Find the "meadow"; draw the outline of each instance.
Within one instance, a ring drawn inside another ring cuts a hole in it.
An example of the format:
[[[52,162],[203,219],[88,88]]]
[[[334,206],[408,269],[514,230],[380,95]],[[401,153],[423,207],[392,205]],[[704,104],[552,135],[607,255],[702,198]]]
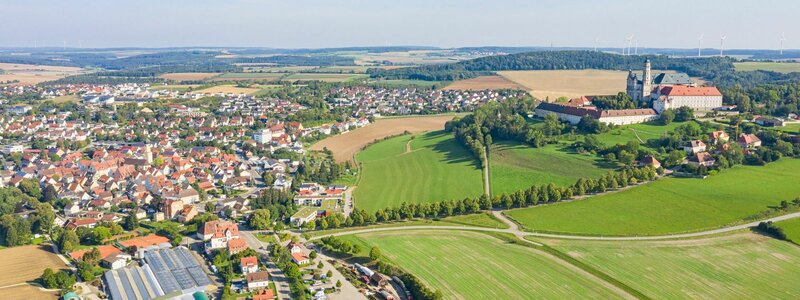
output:
[[[775,129],[782,131],[790,133],[794,133],[796,134],[800,133],[800,123],[790,123],[788,124],[787,124],[783,127],[778,127]]]
[[[564,265],[546,254],[527,247],[506,243],[500,240],[480,233],[449,231],[404,231],[361,234],[340,237],[360,246],[362,250],[367,251],[373,246],[379,246],[385,258],[417,276],[428,286],[435,290],[440,290],[446,299],[573,299],[582,298],[615,299],[621,297],[605,286]]]
[[[624,190],[575,201],[509,211],[507,215],[530,230],[585,235],[662,235],[707,230],[739,222],[779,204],[783,200],[791,200],[800,195],[800,173],[795,172],[800,166],[800,159],[783,158],[766,166],[738,166],[706,179],[682,178],[666,178]]]
[[[457,81],[450,84],[443,89],[448,90],[477,90],[510,89],[524,90],[524,87],[503,77],[494,75],[495,76],[480,76],[475,78]]]
[[[624,242],[559,240],[546,241],[547,244],[603,272],[654,299],[797,299],[800,295],[800,267],[800,247],[786,242],[751,233],[737,234],[704,239],[671,241],[628,241]]]
[[[233,81],[260,80],[265,80],[269,81],[278,79],[287,75],[284,73],[225,73],[215,77],[211,81]]]
[[[778,72],[783,73],[800,72],[800,63],[792,62],[739,62],[734,64],[737,71],[750,71],[761,70]]]
[[[490,174],[491,190],[493,194],[509,193],[528,188],[533,185],[540,185],[552,183],[562,186],[572,185],[580,178],[598,178],[612,169],[604,167],[601,160],[595,155],[585,155],[576,153],[566,148],[565,144],[549,145],[543,147],[535,148],[519,143],[507,141],[500,141],[493,144],[490,150]]]
[[[793,218],[795,219],[786,220],[775,223],[778,227],[782,228],[786,235],[787,239],[797,244],[800,244],[800,218]]]
[[[467,150],[456,141],[452,135],[443,131],[436,131],[415,135],[405,135],[392,138],[372,145],[356,155],[356,159],[361,165],[361,177],[354,193],[355,205],[370,212],[386,207],[396,207],[403,203],[426,203],[473,197],[483,194],[482,174],[479,163]]]
[[[333,152],[336,161],[341,162],[353,159],[355,154],[369,144],[386,137],[401,134],[407,131],[411,133],[417,133],[426,131],[443,130],[446,122],[453,119],[455,115],[440,115],[436,116],[425,116],[401,118],[382,118],[364,127],[356,129],[346,133],[332,136],[313,144],[309,149],[317,151],[327,148]]]
[[[637,141],[643,144],[649,140],[658,138],[674,130],[678,127],[687,123],[685,122],[672,122],[667,125],[663,125],[658,121],[627,125],[621,126],[603,133],[597,135],[598,140],[607,146],[612,146],[618,144],[624,144],[630,141]]]

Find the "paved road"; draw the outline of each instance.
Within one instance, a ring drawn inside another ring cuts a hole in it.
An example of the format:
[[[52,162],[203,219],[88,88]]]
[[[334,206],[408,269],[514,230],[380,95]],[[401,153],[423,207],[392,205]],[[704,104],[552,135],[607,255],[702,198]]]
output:
[[[276,292],[279,300],[291,299],[291,290],[289,286],[288,280],[285,276],[282,270],[279,269],[268,257],[267,251],[262,249],[262,247],[266,248],[267,244],[260,241],[254,236],[252,232],[242,230],[239,235],[247,241],[248,246],[262,255],[262,261],[266,267],[269,273],[271,278],[275,283],[277,291]]]
[[[327,236],[339,236],[362,233],[389,231],[406,230],[434,229],[463,230],[509,233],[521,238],[525,236],[566,239],[587,240],[622,241],[649,240],[677,239],[703,236],[735,231],[755,227],[761,222],[771,221],[775,222],[800,217],[800,212],[785,215],[739,225],[704,231],[691,233],[656,236],[634,236],[616,237],[594,236],[587,236],[526,232],[519,229],[517,225],[506,217],[501,212],[497,211],[492,213],[512,227],[508,229],[489,228],[470,226],[431,226],[427,225],[413,226],[404,226],[377,228],[369,228],[315,236],[310,239],[312,240]]]

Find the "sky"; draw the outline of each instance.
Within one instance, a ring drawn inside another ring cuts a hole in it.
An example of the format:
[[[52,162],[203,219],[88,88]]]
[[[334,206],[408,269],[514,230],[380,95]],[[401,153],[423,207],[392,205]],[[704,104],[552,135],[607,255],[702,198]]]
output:
[[[638,1],[616,0],[485,0],[216,0],[0,0],[0,9],[3,17],[0,21],[0,47],[62,46],[65,41],[68,47],[160,47],[193,46],[302,48],[361,46],[394,46],[411,45],[449,47],[476,46],[544,46],[571,47],[622,47],[628,35],[642,47],[679,48],[697,48],[699,35],[704,35],[703,48],[719,48],[720,35],[726,35],[725,49],[779,49],[781,34],[785,36],[785,49],[800,49],[800,0],[642,0]]]

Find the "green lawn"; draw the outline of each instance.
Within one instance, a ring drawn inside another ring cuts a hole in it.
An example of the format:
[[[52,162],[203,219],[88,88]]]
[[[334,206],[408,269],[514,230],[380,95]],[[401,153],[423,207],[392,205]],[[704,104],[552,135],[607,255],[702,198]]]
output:
[[[673,122],[667,125],[662,125],[658,121],[646,123],[620,126],[612,130],[598,135],[598,139],[604,144],[608,146],[612,146],[618,144],[624,144],[630,141],[638,141],[645,142],[648,140],[657,138],[662,136],[666,133],[670,132],[681,125],[686,124],[686,122]]]
[[[383,256],[423,280],[425,284],[433,289],[441,291],[446,299],[528,299],[532,298],[551,299],[605,299],[620,298],[616,294],[592,280],[566,267],[542,253],[527,247],[507,243],[481,233],[448,231],[405,231],[362,234],[341,237],[368,250],[374,245],[381,249]]]
[[[562,240],[547,242],[551,246],[609,275],[654,299],[798,299],[800,295],[800,267],[800,247],[789,243],[750,233],[738,234],[699,240],[632,242],[611,242]]]
[[[698,231],[714,228],[737,222],[778,204],[783,200],[791,200],[800,195],[800,175],[797,171],[800,166],[800,159],[784,158],[766,166],[739,166],[706,179],[667,178],[622,191],[570,202],[510,211],[506,214],[531,230],[593,235],[660,235],[674,233]]]
[[[737,71],[747,71],[762,70],[778,72],[783,73],[800,72],[800,63],[796,63],[768,62],[740,62],[734,64]]]
[[[413,203],[434,202],[480,196],[483,192],[483,187],[481,171],[478,161],[447,132],[437,131],[413,136],[408,135],[392,138],[373,145],[357,154],[356,158],[362,165],[362,176],[354,193],[356,205],[370,212],[386,207],[398,207],[402,202]],[[410,141],[411,150],[406,154],[406,144]]]
[[[776,129],[782,131],[792,133],[796,133],[794,134],[800,133],[800,123],[790,123],[788,124],[787,124],[783,127],[776,127]]]
[[[539,185],[553,183],[563,186],[572,185],[581,177],[594,178],[602,176],[611,169],[603,167],[602,161],[595,155],[582,155],[567,149],[565,145],[549,145],[539,148],[535,148],[514,142],[501,141],[493,144],[490,153],[490,173],[491,189],[493,194],[509,193],[528,188],[533,185]]]
[[[775,223],[778,227],[782,228],[787,237],[787,239],[795,243],[800,244],[800,218],[796,218],[788,220],[782,221]]]

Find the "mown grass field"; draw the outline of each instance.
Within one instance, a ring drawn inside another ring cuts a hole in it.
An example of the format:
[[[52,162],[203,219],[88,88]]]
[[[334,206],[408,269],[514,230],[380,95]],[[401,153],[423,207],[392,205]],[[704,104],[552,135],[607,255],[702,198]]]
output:
[[[800,297],[800,267],[800,247],[789,243],[750,233],[739,234],[696,240],[672,241],[631,241],[621,242],[558,240],[545,242],[551,246],[609,275],[654,299],[796,299]]]
[[[549,145],[539,148],[534,148],[526,145],[508,141],[501,141],[493,144],[490,153],[490,177],[492,194],[509,193],[528,188],[533,185],[540,185],[552,183],[563,186],[572,185],[581,177],[590,178],[596,178],[601,176],[612,169],[604,167],[601,160],[595,155],[582,155],[566,149],[564,145]]]
[[[295,73],[281,79],[284,81],[314,81],[337,82],[341,82],[348,81],[360,78],[365,78],[369,76],[362,74],[350,74],[328,73]]]
[[[800,218],[793,218],[795,219],[786,220],[775,223],[778,227],[782,228],[787,237],[787,239],[795,243],[800,244]]]
[[[620,298],[615,293],[589,278],[572,270],[542,253],[523,246],[508,244],[497,239],[480,233],[448,231],[405,231],[362,234],[340,237],[359,245],[366,252],[374,245],[380,248],[384,257],[422,279],[429,287],[441,291],[446,299],[530,299],[534,298],[549,299],[611,299]]]
[[[783,127],[781,127],[775,128],[781,131],[792,133],[800,133],[800,123],[789,123],[791,124],[787,124]]]
[[[607,132],[602,133],[597,136],[602,143],[608,146],[612,146],[618,144],[624,144],[630,141],[636,141],[645,142],[651,139],[656,139],[674,130],[676,128],[688,122],[673,122],[667,125],[663,125],[657,121],[646,123],[636,124],[620,126]]]
[[[356,230],[380,228],[417,226],[473,226],[491,228],[507,229],[509,226],[489,213],[477,213],[479,214],[462,215],[443,218],[435,220],[433,219],[416,219],[408,221],[404,221],[359,227],[352,227],[313,231],[307,233],[310,237],[314,237],[343,232],[347,232]]]
[[[786,63],[780,62],[740,62],[734,64],[737,71],[747,71],[762,70],[778,72],[783,73],[800,72],[800,63],[794,63],[790,62]]]
[[[467,150],[456,141],[452,135],[443,131],[436,131],[417,135],[406,135],[389,139],[370,146],[363,151],[357,154],[357,161],[362,164],[362,176],[354,193],[356,206],[372,212],[385,207],[398,207],[402,202],[413,203],[433,202],[479,196],[483,193],[482,174],[479,163]]]
[[[666,178],[622,191],[571,202],[509,211],[507,215],[531,230],[591,235],[662,235],[716,228],[739,221],[777,205],[783,200],[791,200],[800,195],[800,174],[796,171],[800,166],[800,159],[783,158],[766,166],[739,166],[706,179]]]

